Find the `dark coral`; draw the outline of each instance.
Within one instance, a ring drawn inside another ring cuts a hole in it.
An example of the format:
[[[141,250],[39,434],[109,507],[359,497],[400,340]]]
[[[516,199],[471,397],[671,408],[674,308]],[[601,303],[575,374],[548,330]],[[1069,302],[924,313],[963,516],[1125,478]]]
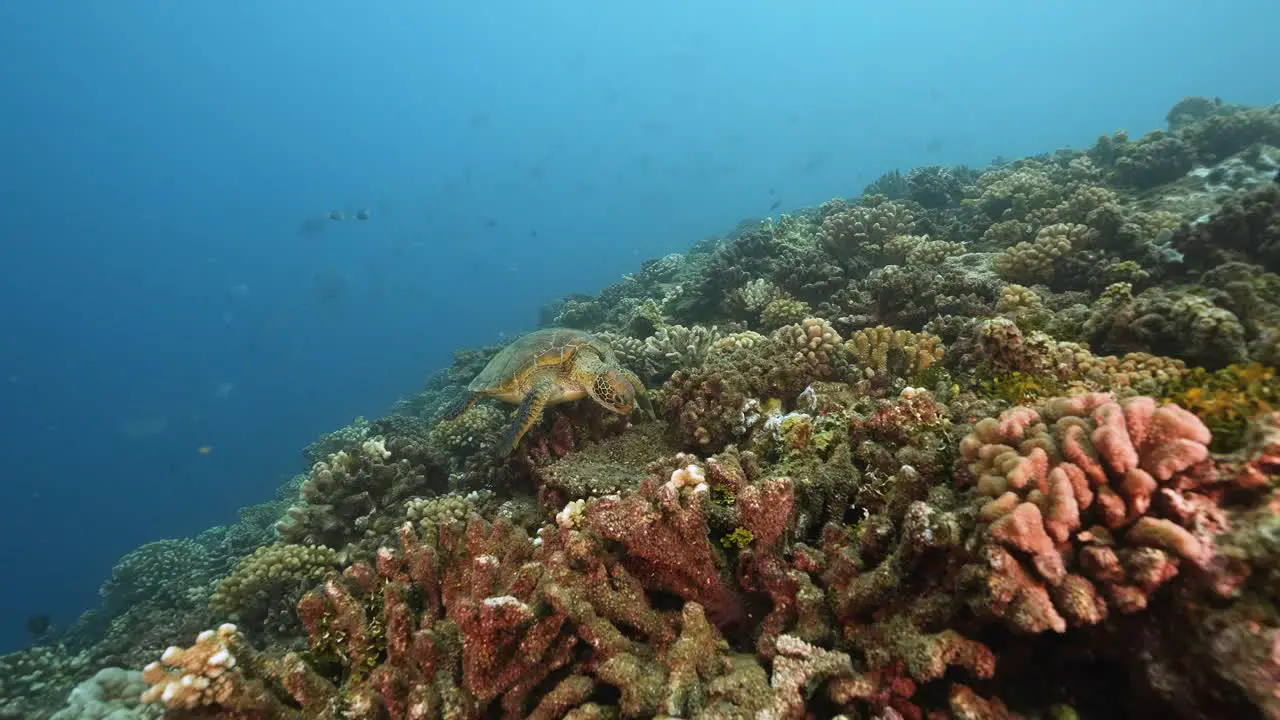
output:
[[[1205,220],[1185,224],[1174,232],[1171,242],[1172,247],[1183,255],[1185,265],[1189,270],[1204,271],[1223,263],[1233,261],[1255,262],[1271,272],[1280,272],[1280,186],[1274,183],[1254,191],[1226,201],[1219,210]]]

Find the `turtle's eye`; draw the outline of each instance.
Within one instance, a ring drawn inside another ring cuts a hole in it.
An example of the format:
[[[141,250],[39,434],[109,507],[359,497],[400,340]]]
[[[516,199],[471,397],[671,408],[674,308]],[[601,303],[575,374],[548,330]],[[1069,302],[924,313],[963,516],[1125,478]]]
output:
[[[619,412],[629,412],[633,401],[633,391],[630,385],[620,376],[614,373],[606,373],[597,377],[593,384],[596,396],[602,403]]]

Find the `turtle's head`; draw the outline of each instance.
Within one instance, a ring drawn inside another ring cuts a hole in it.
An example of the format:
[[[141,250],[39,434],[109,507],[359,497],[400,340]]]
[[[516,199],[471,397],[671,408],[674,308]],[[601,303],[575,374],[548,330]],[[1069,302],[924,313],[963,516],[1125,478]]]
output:
[[[606,369],[598,374],[591,383],[587,385],[589,395],[597,402],[613,412],[623,415],[629,415],[635,407],[635,388],[624,374],[616,369]]]

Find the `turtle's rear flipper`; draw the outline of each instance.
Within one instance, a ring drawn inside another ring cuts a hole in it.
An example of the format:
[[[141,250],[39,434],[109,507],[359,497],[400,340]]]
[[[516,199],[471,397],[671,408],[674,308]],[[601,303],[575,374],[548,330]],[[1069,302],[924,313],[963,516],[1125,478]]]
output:
[[[457,397],[453,401],[446,405],[441,415],[441,420],[450,420],[456,418],[475,405],[479,397],[476,393],[468,392]]]
[[[528,392],[516,412],[515,419],[504,434],[502,439],[495,448],[495,453],[500,457],[504,457],[510,454],[518,445],[523,436],[537,423],[541,420],[545,408],[552,394],[553,386],[551,382],[540,382]]]

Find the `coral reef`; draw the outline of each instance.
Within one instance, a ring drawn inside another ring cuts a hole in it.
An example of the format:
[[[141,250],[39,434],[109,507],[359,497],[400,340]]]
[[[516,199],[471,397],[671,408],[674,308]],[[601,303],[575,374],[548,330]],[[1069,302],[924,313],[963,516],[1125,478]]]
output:
[[[1280,192],[1268,173],[1280,156],[1280,111],[1187,97],[1168,112],[1168,128],[1133,140],[1121,130],[1089,147],[976,168],[932,166],[885,174],[859,197],[740,226],[678,254],[652,260],[596,295],[569,295],[543,309],[542,325],[589,330],[653,388],[654,413],[620,417],[589,402],[556,404],[510,456],[493,457],[510,422],[506,410],[483,404],[450,413],[500,347],[464,351],[389,414],[325,434],[303,452],[310,469],[282,488],[278,502],[246,510],[238,523],[191,538],[155,542],[124,556],[103,588],[103,606],[41,644],[0,659],[0,717],[220,718],[777,718],[1280,717],[1280,378]]]

